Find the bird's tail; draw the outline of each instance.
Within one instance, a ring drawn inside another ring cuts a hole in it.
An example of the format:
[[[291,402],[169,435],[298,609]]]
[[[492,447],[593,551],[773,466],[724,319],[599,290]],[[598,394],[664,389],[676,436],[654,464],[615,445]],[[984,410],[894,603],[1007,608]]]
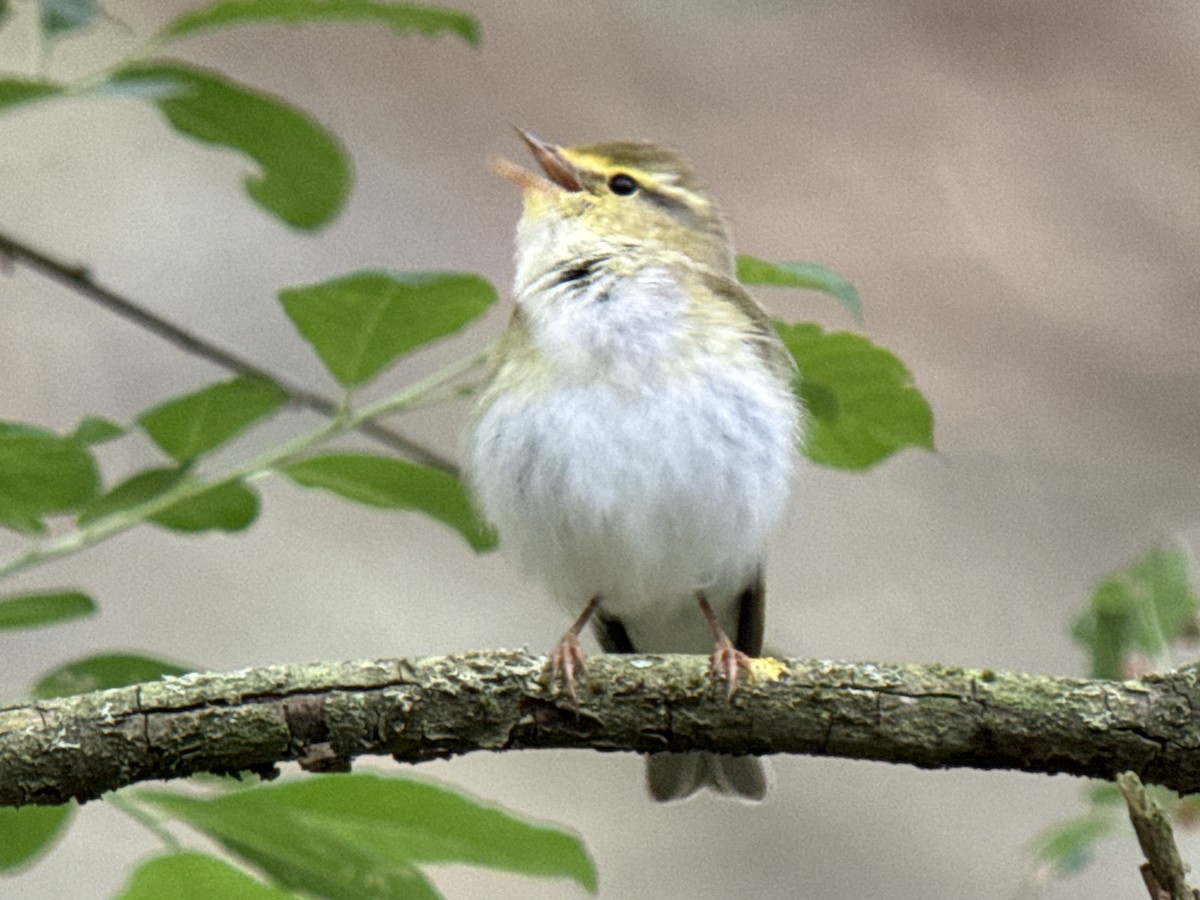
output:
[[[722,794],[752,801],[761,801],[767,793],[769,780],[765,762],[754,756],[721,755],[701,752],[685,753],[659,753],[648,756],[646,762],[647,784],[652,798],[660,802],[684,799],[703,787]]]

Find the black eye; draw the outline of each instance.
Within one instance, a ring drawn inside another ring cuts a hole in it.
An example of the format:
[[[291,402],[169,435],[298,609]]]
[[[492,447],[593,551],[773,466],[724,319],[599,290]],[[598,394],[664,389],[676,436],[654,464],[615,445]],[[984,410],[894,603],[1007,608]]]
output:
[[[639,188],[637,181],[627,174],[621,173],[617,173],[610,177],[608,184],[609,189],[615,194],[623,196],[627,196],[635,193]]]

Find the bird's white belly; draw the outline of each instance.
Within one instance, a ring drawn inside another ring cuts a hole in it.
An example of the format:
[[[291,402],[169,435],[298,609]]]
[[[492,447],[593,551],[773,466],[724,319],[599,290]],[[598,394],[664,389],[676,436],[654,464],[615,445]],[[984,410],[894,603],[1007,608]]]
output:
[[[651,652],[698,651],[711,640],[693,599],[701,588],[720,612],[727,610],[736,594],[752,579],[787,508],[793,462],[797,411],[790,390],[763,366],[736,366],[714,359],[690,367],[688,373],[637,384],[597,381],[568,383],[538,394],[515,392],[499,396],[481,413],[470,438],[469,453],[476,497],[485,515],[498,527],[502,544],[572,612],[578,612],[592,596],[601,595],[603,611],[622,619],[638,649]]]

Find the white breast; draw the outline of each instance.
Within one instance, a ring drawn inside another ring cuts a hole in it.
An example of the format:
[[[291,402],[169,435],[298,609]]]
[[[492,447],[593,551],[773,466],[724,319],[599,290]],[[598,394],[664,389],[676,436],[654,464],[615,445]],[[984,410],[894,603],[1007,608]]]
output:
[[[768,542],[786,511],[792,471],[797,410],[789,387],[748,346],[734,359],[712,357],[687,338],[683,294],[664,269],[643,270],[636,277],[593,284],[586,296],[544,297],[525,306],[534,342],[557,366],[555,386],[539,393],[514,391],[498,396],[479,417],[468,444],[472,478],[479,504],[500,532],[502,546],[545,583],[571,612],[599,593],[604,611],[621,618],[638,648],[648,652],[699,651],[711,640],[695,605],[694,592],[703,588],[716,608],[726,607],[762,563]]]

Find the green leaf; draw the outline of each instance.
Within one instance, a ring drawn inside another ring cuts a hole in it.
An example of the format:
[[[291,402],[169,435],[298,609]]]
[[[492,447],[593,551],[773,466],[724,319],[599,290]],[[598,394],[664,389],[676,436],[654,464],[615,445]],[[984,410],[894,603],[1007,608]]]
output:
[[[123,436],[126,431],[125,427],[106,418],[90,416],[85,418],[80,422],[72,436],[75,440],[87,445],[93,445],[110,441]]]
[[[456,332],[485,311],[496,299],[495,289],[477,275],[435,272],[411,273],[363,271],[318,284],[281,290],[279,297],[284,309],[303,336],[314,348],[328,369],[341,384],[348,387],[362,384],[406,352]]]
[[[169,529],[188,533],[214,529],[230,532],[246,529],[257,517],[260,505],[257,493],[240,482],[227,482],[216,484],[192,497],[180,500],[150,517],[149,521]],[[175,488],[187,476],[184,468],[153,468],[137,473],[88,505],[79,516],[79,525],[84,526],[107,516],[132,510]]]
[[[456,33],[470,45],[478,45],[480,38],[480,29],[477,21],[467,14],[454,10],[408,4],[373,2],[369,0],[221,0],[206,7],[183,15],[168,25],[162,34],[169,39],[210,29],[241,25],[278,23],[295,24],[320,21],[382,23],[399,32],[418,32],[427,36],[436,36],[445,32]]]
[[[157,856],[145,861],[134,870],[124,890],[115,896],[114,900],[214,900],[288,900],[298,895],[255,880],[222,860],[196,852],[179,852]]]
[[[1115,829],[1114,817],[1101,814],[1090,814],[1056,823],[1040,834],[1033,842],[1032,851],[1037,860],[1051,866],[1055,874],[1062,877],[1078,874],[1092,861],[1095,844]]]
[[[276,411],[287,399],[287,393],[271,382],[255,378],[239,377],[166,402],[142,414],[138,419],[139,424],[162,450],[181,463],[188,462],[214,449],[243,431],[252,424]]]
[[[496,534],[476,516],[465,487],[457,478],[441,470],[391,458],[366,454],[330,454],[306,459],[283,466],[281,471],[301,486],[321,488],[357,502],[382,508],[420,511],[457,530],[477,552],[495,547]]]
[[[5,508],[2,497],[0,499],[0,526],[28,536],[36,536],[45,534],[47,529],[43,521],[38,517],[29,515],[19,510]]]
[[[0,600],[0,630],[39,627],[89,615],[96,611],[95,603],[88,595],[76,591],[29,593]]]
[[[45,81],[14,78],[0,78],[0,112],[5,108],[60,95],[65,92],[61,86]]]
[[[175,531],[191,533],[212,530],[227,532],[238,532],[248,527],[257,519],[260,509],[260,501],[257,493],[241,482],[228,482],[217,484],[196,496],[176,503],[150,518],[154,523]]]
[[[155,103],[174,129],[201,142],[221,145],[245,154],[259,164],[260,174],[246,176],[245,187],[250,196],[266,210],[297,229],[311,230],[330,222],[343,207],[351,182],[350,164],[338,140],[308,115],[279,99],[238,84],[217,73],[177,64],[145,63],[128,66],[114,73],[109,81],[117,92],[135,91]]]
[[[72,438],[62,438],[42,429],[17,423],[0,422],[0,525],[29,534],[41,533],[44,529],[41,519],[44,515],[72,510],[90,501],[99,489],[99,475],[92,455],[82,443]]]
[[[1100,807],[1119,805],[1124,805],[1124,799],[1119,788],[1113,781],[1097,781],[1088,786],[1087,793],[1088,802],[1093,806]]]
[[[862,305],[858,292],[852,284],[834,271],[817,264],[794,262],[772,263],[747,255],[738,255],[737,260],[737,277],[744,284],[803,288],[823,292],[837,299],[856,321],[862,321]]]
[[[907,446],[933,450],[933,416],[927,401],[916,388],[906,367],[896,356],[859,335],[843,332],[825,332],[814,324],[791,324],[775,321],[775,327],[797,363],[800,372],[798,392],[810,412],[804,451],[814,462],[836,468],[852,470],[866,469]]]
[[[174,488],[186,474],[181,468],[170,467],[147,469],[130,477],[88,504],[79,514],[78,525],[84,526],[110,515],[132,509]]]
[[[0,873],[10,873],[31,864],[42,854],[49,850],[62,835],[75,810],[73,802],[58,806],[27,806],[19,808],[0,807]]]
[[[86,26],[101,12],[95,0],[37,0],[39,11],[39,21],[42,32],[48,37],[58,37],[80,29]]]
[[[0,437],[55,437],[54,432],[42,426],[23,423],[0,420]]]
[[[1195,620],[1199,601],[1193,587],[1190,559],[1180,546],[1153,547],[1144,557],[1126,568],[1110,574],[1094,590],[1089,605],[1072,623],[1073,638],[1090,653],[1092,658],[1092,677],[1114,679],[1124,678],[1123,670],[1130,653],[1139,652],[1154,658],[1163,656],[1177,637]]]
[[[578,839],[556,828],[535,824],[437,785],[414,780],[361,774],[319,776],[203,799],[164,792],[138,792],[138,797],[186,821],[285,885],[335,898],[436,896],[415,867],[422,863],[461,863],[499,869],[528,876],[571,878],[593,893],[598,880],[592,864]]]
[[[174,676],[186,674],[194,669],[137,654],[99,654],[66,664],[44,675],[32,688],[33,699],[49,699],[158,680],[164,676]]]

